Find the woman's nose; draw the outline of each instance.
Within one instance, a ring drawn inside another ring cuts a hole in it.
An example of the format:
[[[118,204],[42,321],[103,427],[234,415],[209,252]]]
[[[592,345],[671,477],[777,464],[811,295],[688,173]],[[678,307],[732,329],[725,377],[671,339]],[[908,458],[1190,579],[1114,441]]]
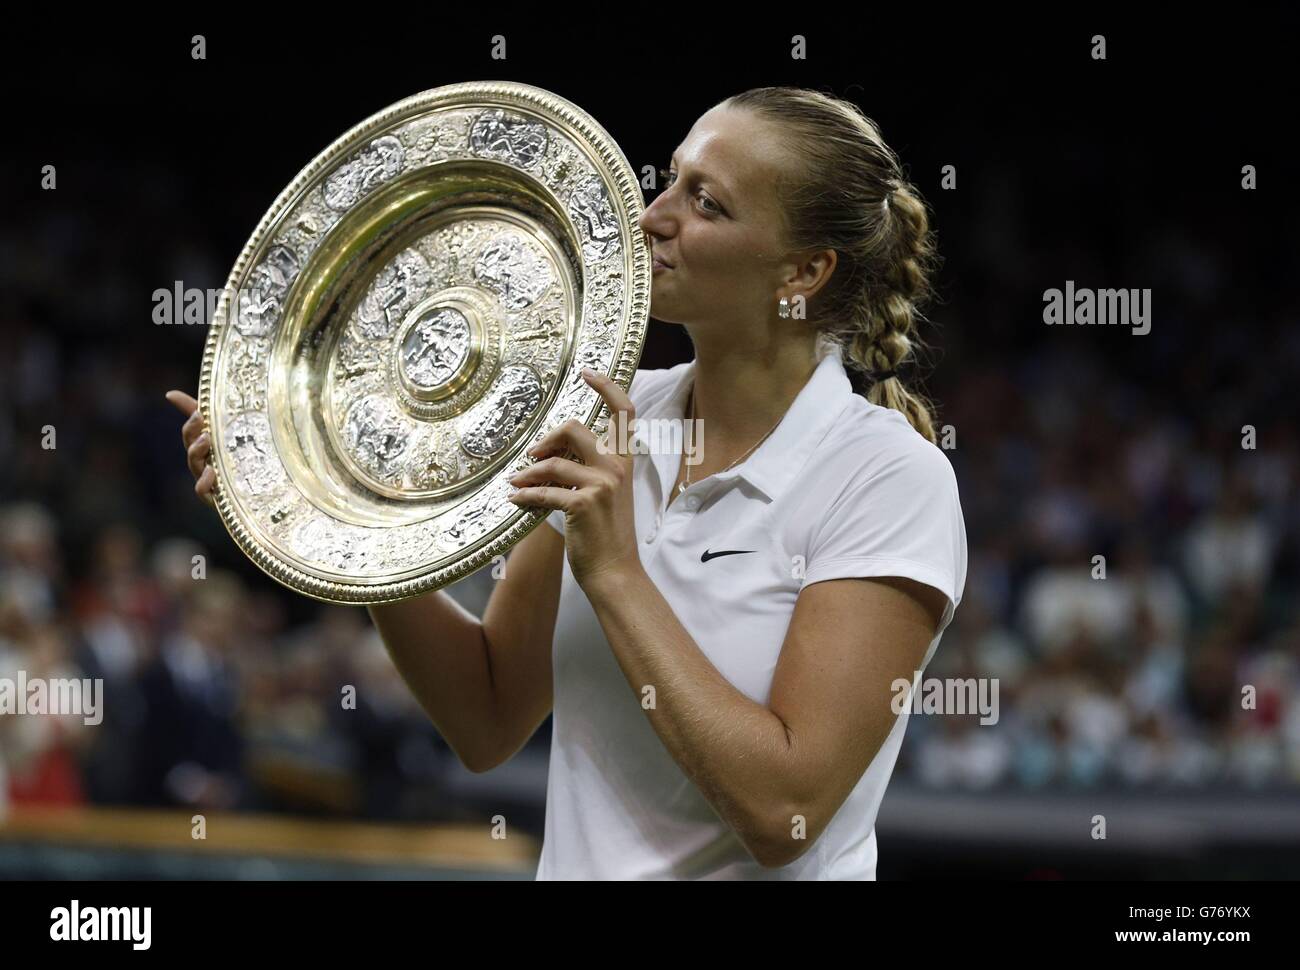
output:
[[[651,233],[657,236],[665,236],[671,234],[667,231],[669,221],[666,217],[666,208],[663,201],[666,193],[662,192],[646,206],[638,222],[643,231]]]
[[[661,216],[662,207],[658,207],[658,199],[645,209],[638,221],[638,225],[644,233],[662,238],[671,234],[668,225],[668,221]]]

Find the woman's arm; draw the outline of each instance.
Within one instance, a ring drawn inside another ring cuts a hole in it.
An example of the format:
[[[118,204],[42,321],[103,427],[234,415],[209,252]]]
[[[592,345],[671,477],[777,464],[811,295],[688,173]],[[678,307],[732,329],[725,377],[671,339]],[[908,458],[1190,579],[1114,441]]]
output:
[[[813,844],[872,761],[895,723],[893,684],[899,677],[911,683],[941,619],[946,597],[936,589],[905,578],[841,579],[812,584],[800,592],[773,678],[768,706],[754,702],[731,685],[700,650],[644,571],[601,574],[585,587],[612,649],[639,702],[646,686],[654,687],[655,707],[644,712],[669,752],[762,866],[787,866]],[[795,815],[805,818],[803,838],[794,838]]]
[[[442,590],[396,603],[370,606],[369,612],[398,671],[462,762],[473,771],[485,771],[508,759],[527,741],[552,708],[551,648],[563,567],[564,539],[544,522],[514,547],[481,622]],[[170,390],[165,396],[186,418],[180,431],[198,497],[214,508],[215,468],[208,462],[211,445],[196,399],[180,390]]]
[[[515,546],[493,591],[481,622],[442,590],[390,604],[372,605],[367,608],[397,669],[448,744],[469,770],[481,773],[507,761],[529,739],[553,707],[551,652],[563,568],[564,538],[544,522]]]

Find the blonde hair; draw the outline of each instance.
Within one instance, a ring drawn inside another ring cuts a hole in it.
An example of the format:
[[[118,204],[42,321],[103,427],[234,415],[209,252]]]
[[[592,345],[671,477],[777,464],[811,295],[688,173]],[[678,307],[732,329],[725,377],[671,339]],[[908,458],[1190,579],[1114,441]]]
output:
[[[720,106],[750,110],[780,128],[791,156],[802,163],[797,174],[777,180],[788,243],[796,250],[833,249],[838,261],[830,281],[808,304],[809,321],[843,348],[846,365],[871,377],[889,372],[911,361],[917,350],[927,348],[917,332],[922,306],[935,295],[930,281],[939,263],[925,201],[905,178],[898,158],[884,142],[877,125],[853,102],[814,90],[784,86],[753,88],[724,100]],[[871,403],[901,411],[915,430],[937,445],[932,404],[920,391],[909,390],[898,376],[875,381],[864,395]]]

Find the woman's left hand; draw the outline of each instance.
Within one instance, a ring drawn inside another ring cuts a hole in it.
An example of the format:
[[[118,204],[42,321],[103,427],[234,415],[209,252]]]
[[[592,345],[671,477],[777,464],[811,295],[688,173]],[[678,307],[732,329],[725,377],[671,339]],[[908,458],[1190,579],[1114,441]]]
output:
[[[509,499],[521,506],[563,510],[565,514],[565,543],[570,566],[577,582],[585,588],[592,582],[633,574],[642,567],[636,539],[632,484],[633,454],[619,452],[616,434],[620,421],[630,430],[636,414],[630,398],[613,379],[584,369],[583,378],[604,398],[610,412],[608,447],[576,418],[554,429],[527,453],[539,460],[509,480],[520,488]],[[562,456],[567,450],[575,453],[582,463]]]

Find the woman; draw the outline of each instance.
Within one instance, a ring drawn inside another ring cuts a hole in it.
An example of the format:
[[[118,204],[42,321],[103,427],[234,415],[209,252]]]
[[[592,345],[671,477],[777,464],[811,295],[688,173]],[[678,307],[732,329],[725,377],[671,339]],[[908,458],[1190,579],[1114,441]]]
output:
[[[931,659],[965,587],[966,539],[955,476],[936,442],[927,405],[893,373],[909,359],[934,257],[926,210],[873,123],[850,103],[807,89],[761,88],[725,100],[700,117],[674,155],[664,188],[640,220],[654,253],[653,317],[688,329],[696,359],[669,369],[637,371],[628,394],[604,376],[587,376],[616,416],[682,420],[705,429],[697,449],[611,449],[575,421],[556,429],[534,449],[535,464],[515,478],[517,505],[553,509],[548,522],[514,547],[480,623],[442,591],[369,609],[397,667],[445,738],[470,771],[486,771],[508,760],[554,711],[544,842],[537,878],[874,879],[877,858],[874,821],[909,718],[904,688]],[[209,500],[214,474],[194,415],[182,427],[197,491]],[[875,378],[866,399],[853,393],[844,359]],[[171,392],[182,411],[193,412],[193,399]]]

